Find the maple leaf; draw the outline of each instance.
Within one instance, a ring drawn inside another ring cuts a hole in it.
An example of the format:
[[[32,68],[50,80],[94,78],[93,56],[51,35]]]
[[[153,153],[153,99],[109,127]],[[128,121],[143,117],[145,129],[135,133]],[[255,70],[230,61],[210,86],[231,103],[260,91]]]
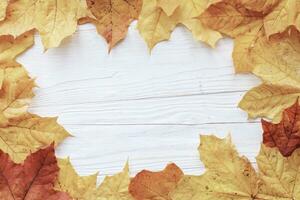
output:
[[[193,34],[195,39],[201,41],[205,42],[211,46],[214,47],[216,43],[222,36],[220,33],[211,29],[206,26],[198,19],[196,17],[203,13],[209,4],[205,1],[201,0],[180,0],[180,4],[178,8],[174,13],[173,16],[176,20],[178,24],[179,23],[185,25]]]
[[[269,39],[266,36],[258,38],[253,46],[253,48],[249,49],[247,56],[241,57],[243,60],[237,69],[242,69],[245,71],[251,71],[265,82],[263,84],[250,90],[243,98],[239,105],[242,109],[248,112],[250,118],[261,117],[266,117],[270,119],[274,122],[280,122],[282,111],[293,104],[299,95],[300,85],[300,80],[299,71],[300,61],[299,57],[300,47],[299,32],[293,29],[289,33],[285,32],[285,33]],[[238,59],[238,54],[236,54],[236,59]]]
[[[138,25],[138,29],[142,37],[143,37],[147,44],[149,49],[151,50],[155,45],[157,43],[161,41],[168,40],[170,36],[171,32],[175,27],[176,23],[175,19],[171,16],[169,16],[164,12],[162,8],[158,7],[157,2],[157,0],[144,0],[140,16],[139,15]]]
[[[157,6],[161,8],[167,15],[167,16],[171,16],[180,5],[181,0],[157,0]]]
[[[246,8],[253,11],[260,12],[264,13],[265,14],[270,12],[281,0],[240,0],[241,5],[242,5]]]
[[[38,30],[41,36],[43,44],[46,49],[59,46],[62,40],[75,32],[77,25],[77,21],[81,18],[85,17],[88,15],[85,1],[81,0],[33,0],[19,0],[17,1],[10,1],[10,2],[7,8],[7,14],[6,19],[0,22],[0,35],[12,35],[16,37],[30,30],[34,29]]]
[[[250,118],[265,117],[272,120],[275,123],[280,122],[282,115],[282,111],[290,106],[299,98],[300,94],[300,88],[296,88],[292,87],[268,84],[263,83],[247,92],[239,103],[239,107],[247,112]]]
[[[97,189],[96,184],[97,174],[81,177],[76,173],[68,159],[61,159],[57,161],[60,168],[60,172],[56,184],[55,188],[61,191],[68,192],[71,197],[75,199],[82,200],[97,200],[101,199],[122,200],[134,200],[131,196],[128,191],[128,186],[130,182],[129,171],[129,167],[127,162],[122,172],[112,176],[107,176]]]
[[[146,41],[150,50],[155,46],[155,44],[161,41],[169,39],[171,33],[177,24],[182,24],[192,31],[193,35],[196,40],[204,41],[211,46],[215,46],[215,43],[222,37],[220,33],[212,30],[202,24],[200,20],[195,18],[199,15],[204,11],[208,4],[207,2],[200,0],[157,0],[153,1],[151,0],[147,0],[143,2],[143,6],[139,20],[138,25],[139,32]]]
[[[257,160],[259,173],[256,172],[247,158],[239,156],[232,143],[230,137],[224,139],[220,139],[214,136],[201,136],[201,143],[199,148],[201,159],[205,165],[206,171],[202,176],[185,176],[179,183],[171,195],[172,200],[182,200],[201,199],[212,200],[216,199],[225,200],[272,200],[276,199],[285,200],[294,200],[300,198],[300,187],[297,185],[300,161],[300,151],[296,150],[290,158],[284,158],[276,148],[269,148],[262,145]]]
[[[264,26],[268,37],[271,35],[284,32],[285,31],[290,27],[294,27],[298,29],[299,31],[300,25],[300,20],[299,15],[300,9],[299,11],[300,6],[300,2],[297,0],[280,0],[278,4],[264,19]]]
[[[97,174],[96,174],[89,176],[80,177],[76,172],[71,164],[69,159],[58,159],[58,165],[60,169],[59,173],[58,178],[55,184],[55,189],[66,192],[74,199],[83,200],[95,200],[96,198],[95,192],[96,188]]]
[[[170,196],[170,192],[174,189],[179,181],[183,177],[183,173],[179,167],[174,164],[168,164],[163,171],[159,172],[153,172],[144,170],[137,174],[131,181],[129,187],[129,191],[132,196],[137,200],[154,200],[158,199],[171,200]]]
[[[0,21],[4,19],[6,15],[6,9],[8,4],[8,0],[4,0],[0,1]]]
[[[26,50],[33,45],[34,42],[33,31],[30,31],[23,34],[16,38],[14,38],[11,36],[6,35],[0,36],[0,68],[12,67],[19,66],[19,65],[15,60],[15,58]]]
[[[53,186],[55,181],[59,170],[54,152],[53,145],[46,148],[38,151],[34,153],[27,157],[23,164],[16,164],[10,159],[8,155],[1,151],[0,152],[0,174],[1,172],[0,181],[0,199],[7,200],[39,200],[44,199],[55,200],[71,200],[67,194],[63,192],[54,191]]]
[[[0,94],[0,127],[4,127],[9,124],[11,120],[21,119],[27,112],[28,107],[31,100],[34,95],[32,90],[35,86],[34,80],[29,77],[27,71],[22,67],[10,67],[0,69],[0,87],[1,85]]]
[[[242,6],[235,1],[227,0],[221,0],[223,1],[218,1],[211,3],[207,9],[198,17],[204,25],[212,29],[220,32],[234,38],[247,32],[253,28],[259,26],[262,22],[263,15],[259,13],[251,11]]]
[[[127,33],[128,27],[133,20],[138,18],[142,5],[142,0],[126,0],[128,1],[120,0],[87,0],[88,7],[93,15],[94,15],[95,19],[89,19],[88,21],[92,22],[96,25],[98,33],[104,37],[109,45],[109,51],[120,41],[125,38]]]
[[[122,172],[112,176],[106,176],[103,182],[102,182],[97,190],[96,195],[97,193],[97,199],[103,199],[122,200],[133,200],[132,196],[130,195],[128,187],[129,187],[130,181],[129,170],[129,166],[127,162]]]
[[[63,127],[58,124],[56,118],[43,118],[36,115],[30,114],[26,114],[22,120],[11,121],[10,124],[5,127],[0,128],[0,149],[6,153],[8,153],[13,161],[19,163],[23,161],[31,152],[34,152],[41,148],[49,145],[53,143],[58,144],[70,135]]]
[[[281,152],[283,156],[290,156],[293,152],[296,149],[300,147],[300,106],[298,100],[294,105],[289,108],[285,109],[283,113],[283,117],[280,123],[278,124],[273,124],[264,120],[262,120],[262,126],[264,131],[263,136],[263,142],[266,146],[271,147],[278,147],[279,151]]]

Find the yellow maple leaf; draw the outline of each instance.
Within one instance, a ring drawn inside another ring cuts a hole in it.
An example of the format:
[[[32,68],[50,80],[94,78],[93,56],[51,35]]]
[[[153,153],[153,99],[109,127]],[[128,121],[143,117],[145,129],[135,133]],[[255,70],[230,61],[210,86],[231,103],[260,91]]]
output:
[[[253,12],[241,6],[238,1],[224,0],[221,1],[217,1],[210,3],[209,7],[198,17],[204,25],[212,29],[220,32],[234,38],[247,32],[253,28],[259,26],[263,17],[263,15],[256,12]]]
[[[293,29],[289,32],[269,39],[264,35],[256,39],[254,45],[243,52],[248,52],[244,56],[240,56],[240,60],[238,61],[239,57],[239,53],[233,54],[237,56],[234,57],[237,70],[249,72],[250,71],[263,80],[263,84],[250,90],[244,97],[240,103],[239,106],[248,113],[250,118],[262,117],[266,117],[270,119],[274,122],[280,122],[282,111],[292,105],[299,96],[300,86],[300,75],[299,71],[300,61],[299,57],[300,47],[299,32]],[[242,43],[238,43],[238,45],[242,45]],[[252,39],[255,37],[248,37]]]
[[[9,124],[11,120],[21,119],[26,113],[32,98],[34,94],[32,90],[35,86],[34,80],[29,77],[27,71],[22,67],[11,67],[5,68],[0,69],[0,78],[1,76],[0,83],[1,87],[0,92],[0,126],[3,127]]]
[[[196,17],[203,13],[209,4],[207,1],[199,0],[180,0],[180,5],[173,15],[177,22],[182,24],[186,26],[193,34],[195,39],[201,41],[205,42],[211,46],[214,47],[216,43],[222,36],[220,33],[211,29],[206,26],[198,19]]]
[[[297,184],[298,178],[300,159],[300,151],[296,150],[290,158],[284,158],[277,149],[266,148],[263,144],[257,159],[259,169],[259,173],[256,172],[247,158],[239,156],[232,143],[230,137],[224,139],[220,139],[214,136],[201,136],[201,143],[199,148],[201,159],[205,165],[206,171],[202,176],[185,176],[179,183],[177,187],[172,194],[172,200],[188,200],[195,199],[214,200],[216,199],[225,200],[294,200],[300,198],[300,188]]]
[[[263,24],[261,20],[261,24],[260,24],[242,35],[237,36],[234,40],[234,47],[232,55],[235,69],[236,74],[237,73],[245,73],[252,72],[254,65],[253,59],[254,53],[258,40],[262,37],[264,37],[264,33]]]
[[[0,1],[0,21],[4,19],[6,15],[6,9],[8,4],[8,0],[4,0]]]
[[[125,1],[121,0],[87,0],[88,7],[93,15],[94,15],[95,19],[89,19],[96,25],[98,33],[104,37],[109,45],[109,51],[121,40],[126,36],[129,24],[135,19],[137,19],[141,10],[142,2],[141,0],[129,0]]]
[[[176,22],[174,18],[168,16],[161,8],[157,6],[157,0],[144,0],[140,16],[139,15],[138,28],[139,32],[146,42],[150,51],[155,45],[155,44],[161,41],[168,40],[170,36],[171,32],[175,27],[176,26]]]
[[[102,182],[97,190],[97,200],[107,200],[105,199],[114,200],[133,200],[132,196],[129,193],[128,188],[130,181],[129,171],[129,167],[128,162],[127,162],[122,172],[112,176],[109,176],[105,177],[104,181]]]
[[[61,126],[57,122],[57,118],[43,118],[36,115],[30,114],[26,114],[22,120],[11,121],[10,124],[5,127],[0,128],[0,149],[6,153],[8,153],[13,161],[19,163],[23,161],[29,154],[38,150],[53,143],[58,144],[67,137],[71,135]]]
[[[177,0],[175,5],[172,11],[168,11],[167,9],[172,9],[167,6],[170,6],[173,0],[144,0],[143,6],[139,20],[138,25],[139,32],[146,41],[148,45],[149,49],[152,49],[158,42],[169,39],[171,33],[177,24],[182,24],[186,26],[190,30],[191,30],[195,39],[205,42],[211,46],[215,46],[215,43],[222,37],[220,33],[212,30],[202,24],[200,20],[195,18],[198,16],[204,11],[208,4],[208,2],[200,0]],[[163,2],[166,6],[163,6],[161,2]]]
[[[284,32],[287,28],[292,26],[297,28],[299,31],[300,25],[300,16],[299,18],[300,10],[300,2],[297,0],[281,0],[278,4],[264,19],[264,26],[266,31],[266,35],[269,37],[271,35]]]
[[[179,6],[180,4],[180,0],[157,0],[157,6],[161,8],[168,16],[171,16]]]
[[[131,196],[128,191],[128,187],[130,182],[129,171],[129,166],[127,162],[122,172],[112,176],[107,176],[103,181],[97,189],[96,184],[97,174],[92,175],[88,176],[82,176],[84,177],[79,176],[73,168],[69,160],[70,159],[61,159],[57,161],[60,168],[60,171],[56,185],[56,189],[61,191],[68,192],[71,197],[78,200],[134,200]]]
[[[0,36],[0,66],[1,68],[18,66],[19,64],[15,62],[15,58],[26,50],[33,45],[34,42],[33,31],[30,31],[23,34],[16,38],[15,39],[11,36],[6,35]]]
[[[77,21],[81,18],[86,17],[87,13],[87,8],[84,0],[36,0],[35,1],[29,0],[19,0],[17,1],[11,1],[7,8],[7,15],[6,19],[0,22],[0,35],[12,35],[16,37],[30,30],[34,29],[38,30],[41,36],[43,44],[46,49],[59,46],[62,40],[75,32],[77,25]]]
[[[300,97],[300,87],[297,88],[288,86],[280,85],[262,84],[247,92],[239,104],[239,107],[244,110],[248,113],[249,118],[266,117],[271,120],[275,123],[280,122],[282,116],[282,112],[287,108],[294,104],[296,100]]]
[[[87,176],[79,176],[74,169],[69,159],[58,159],[58,165],[60,169],[57,181],[55,185],[55,189],[61,191],[67,192],[73,199],[80,200],[95,200],[96,198],[95,194],[97,178],[98,173],[93,175]]]

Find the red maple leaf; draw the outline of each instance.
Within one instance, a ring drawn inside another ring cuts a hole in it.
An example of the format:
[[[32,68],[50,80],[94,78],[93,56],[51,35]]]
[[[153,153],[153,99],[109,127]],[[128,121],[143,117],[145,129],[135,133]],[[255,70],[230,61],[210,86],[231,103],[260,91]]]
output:
[[[67,193],[56,191],[53,189],[55,180],[56,180],[59,170],[56,158],[54,154],[54,149],[53,145],[46,148],[38,151],[34,153],[27,157],[23,164],[16,164],[10,159],[9,155],[1,151],[0,152],[0,199],[3,200],[71,200]]]
[[[288,108],[283,112],[283,116],[281,121],[279,124],[275,124],[262,120],[262,124],[264,132],[263,135],[263,142],[266,146],[273,147],[277,147],[283,156],[290,156],[293,152],[296,149],[300,147],[300,106],[298,100],[294,105],[289,108]]]

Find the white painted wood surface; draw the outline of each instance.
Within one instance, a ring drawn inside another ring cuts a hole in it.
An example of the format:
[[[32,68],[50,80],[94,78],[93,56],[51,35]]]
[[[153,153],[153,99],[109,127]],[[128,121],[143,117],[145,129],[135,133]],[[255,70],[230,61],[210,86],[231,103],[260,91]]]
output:
[[[170,41],[158,44],[149,55],[146,45],[133,24],[130,28],[127,38],[108,54],[106,42],[96,32],[94,27],[90,25],[81,26],[74,36],[66,40],[61,47],[44,52],[39,37],[36,35],[36,45],[18,59],[36,79],[39,86],[30,111],[45,116],[59,116],[59,122],[76,137],[67,139],[58,149],[57,154],[61,157],[70,156],[72,162],[79,173],[84,176],[100,170],[99,180],[106,175],[110,175],[120,171],[128,158],[130,162],[132,175],[143,169],[160,170],[169,162],[175,162],[188,174],[199,174],[203,172],[203,166],[199,159],[197,149],[200,133],[213,134],[224,136],[231,132],[234,141],[240,153],[247,156],[253,163],[261,141],[261,127],[258,121],[248,121],[246,113],[237,108],[238,102],[246,91],[260,82],[252,75],[235,75],[232,62],[231,55],[233,45],[231,39],[222,39],[215,50],[202,43],[194,41],[190,32],[180,26],[175,30]]]

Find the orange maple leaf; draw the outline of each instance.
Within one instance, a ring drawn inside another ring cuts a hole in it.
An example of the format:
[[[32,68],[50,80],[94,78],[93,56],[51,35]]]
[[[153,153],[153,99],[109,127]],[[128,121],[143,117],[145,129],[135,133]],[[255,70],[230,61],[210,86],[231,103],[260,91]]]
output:
[[[43,199],[52,200],[71,200],[67,193],[55,191],[53,187],[59,171],[56,158],[54,154],[54,146],[52,145],[47,148],[38,151],[34,153],[27,157],[23,164],[16,164],[10,159],[9,155],[1,151],[0,152],[0,199],[3,200],[45,200]]]
[[[273,123],[262,120],[262,124],[264,132],[263,135],[263,142],[266,146],[273,147],[278,147],[279,150],[283,156],[290,156],[293,152],[296,149],[300,147],[300,106],[298,100],[297,101],[297,102],[289,108],[288,108],[283,112],[283,116],[281,122],[278,124],[273,124]]]

